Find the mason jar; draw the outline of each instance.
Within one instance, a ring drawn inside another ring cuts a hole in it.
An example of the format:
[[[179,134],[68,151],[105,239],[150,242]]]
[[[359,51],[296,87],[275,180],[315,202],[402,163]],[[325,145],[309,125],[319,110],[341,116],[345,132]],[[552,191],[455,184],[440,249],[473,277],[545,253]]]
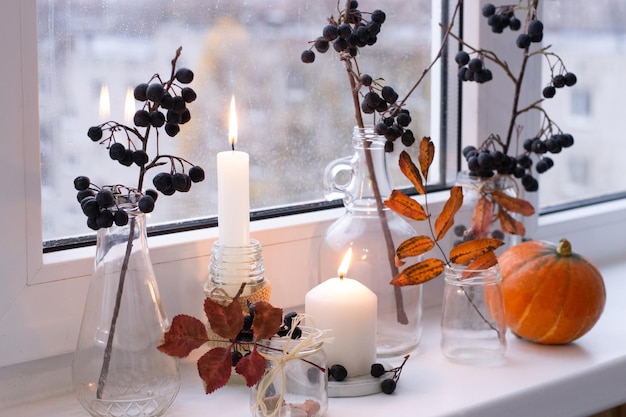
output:
[[[257,351],[266,358],[266,371],[262,378],[251,391],[250,400],[250,406],[252,417],[320,417],[326,414],[328,403],[328,379],[326,367],[326,359],[323,349],[323,334],[321,330],[305,326],[298,326],[302,331],[301,337],[297,339],[292,339],[288,336],[261,341]]]
[[[441,324],[441,348],[444,355],[454,362],[479,365],[489,365],[499,363],[503,358],[507,347],[505,334],[506,330],[501,284],[502,276],[498,265],[482,270],[469,270],[462,266],[446,267],[444,276],[445,280]]]

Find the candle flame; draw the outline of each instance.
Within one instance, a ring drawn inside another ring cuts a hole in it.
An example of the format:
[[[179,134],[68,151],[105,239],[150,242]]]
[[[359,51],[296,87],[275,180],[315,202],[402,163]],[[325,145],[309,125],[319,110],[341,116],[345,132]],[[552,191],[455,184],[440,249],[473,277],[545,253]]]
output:
[[[135,103],[133,89],[134,88],[128,87],[126,92],[124,110],[124,116],[125,124],[129,125],[132,123],[136,109],[135,108]]]
[[[100,91],[99,106],[99,116],[101,120],[106,120],[110,118],[110,100],[109,89],[107,85],[103,84]]]
[[[238,131],[237,126],[237,117],[235,105],[235,96],[233,95],[231,99],[230,107],[229,124],[229,142],[233,150],[235,144],[237,140]]]
[[[338,274],[341,279],[343,279],[346,274],[351,262],[352,254],[352,248],[350,247],[345,254],[338,270]]]

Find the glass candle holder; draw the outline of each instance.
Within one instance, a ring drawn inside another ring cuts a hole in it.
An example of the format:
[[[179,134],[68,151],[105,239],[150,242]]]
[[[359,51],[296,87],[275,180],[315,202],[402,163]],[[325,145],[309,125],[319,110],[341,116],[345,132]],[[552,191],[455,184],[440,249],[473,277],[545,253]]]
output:
[[[501,286],[501,274],[500,269],[498,265],[488,269],[480,270],[467,270],[461,266],[447,267],[444,274],[445,280],[441,325],[441,348],[444,355],[454,362],[479,365],[489,365],[498,363],[502,360],[506,349],[506,329]]]
[[[257,385],[251,390],[250,401],[251,414],[255,417],[294,417],[298,416],[319,417],[325,415],[328,405],[328,380],[326,368],[326,359],[323,349],[323,332],[315,328],[304,326],[298,326],[302,331],[302,336],[298,339],[284,337],[261,341],[257,351],[266,358],[266,370],[264,375]]]
[[[231,247],[222,245],[219,241],[215,242],[212,248],[209,269],[209,278],[204,287],[205,295],[217,301],[223,300],[226,305],[234,296],[240,293],[240,299],[245,307],[245,302],[270,301],[271,287],[268,280],[264,279],[264,270],[261,244],[256,240],[251,240],[249,246]],[[245,285],[241,291],[243,283]]]

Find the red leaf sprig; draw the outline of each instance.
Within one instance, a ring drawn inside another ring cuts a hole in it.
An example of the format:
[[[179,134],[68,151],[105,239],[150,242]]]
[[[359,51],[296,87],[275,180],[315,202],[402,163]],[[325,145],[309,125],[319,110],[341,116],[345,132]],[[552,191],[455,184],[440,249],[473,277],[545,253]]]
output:
[[[269,303],[262,301],[254,303],[254,312],[252,324],[252,340],[239,338],[244,328],[244,313],[240,302],[236,296],[229,304],[223,306],[210,298],[205,298],[204,309],[210,329],[218,338],[212,336],[204,323],[195,317],[184,315],[175,316],[170,327],[164,334],[158,349],[165,354],[181,358],[187,357],[192,351],[206,344],[220,344],[220,346],[213,347],[198,359],[197,366],[199,375],[204,384],[206,394],[209,394],[226,385],[231,375],[234,362],[233,358],[237,356],[235,371],[245,378],[248,387],[254,386],[262,377],[265,371],[266,359],[257,351],[258,341],[273,337],[279,330],[283,322],[282,309],[274,307]],[[247,354],[239,359],[240,352],[244,350]]]

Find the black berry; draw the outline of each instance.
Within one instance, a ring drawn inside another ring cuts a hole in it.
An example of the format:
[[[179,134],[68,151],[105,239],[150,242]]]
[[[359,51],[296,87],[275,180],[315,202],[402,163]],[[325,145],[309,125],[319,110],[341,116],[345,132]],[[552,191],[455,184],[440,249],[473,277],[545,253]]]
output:
[[[334,380],[339,381],[344,381],[347,376],[347,371],[345,367],[341,365],[337,364],[335,364],[330,367],[329,371],[330,375]]]
[[[88,177],[84,176],[79,176],[74,179],[74,188],[78,191],[87,190],[90,184],[90,180]]]
[[[188,84],[192,82],[194,78],[194,74],[193,71],[187,68],[180,68],[176,71],[175,76],[176,80],[184,84]]]

